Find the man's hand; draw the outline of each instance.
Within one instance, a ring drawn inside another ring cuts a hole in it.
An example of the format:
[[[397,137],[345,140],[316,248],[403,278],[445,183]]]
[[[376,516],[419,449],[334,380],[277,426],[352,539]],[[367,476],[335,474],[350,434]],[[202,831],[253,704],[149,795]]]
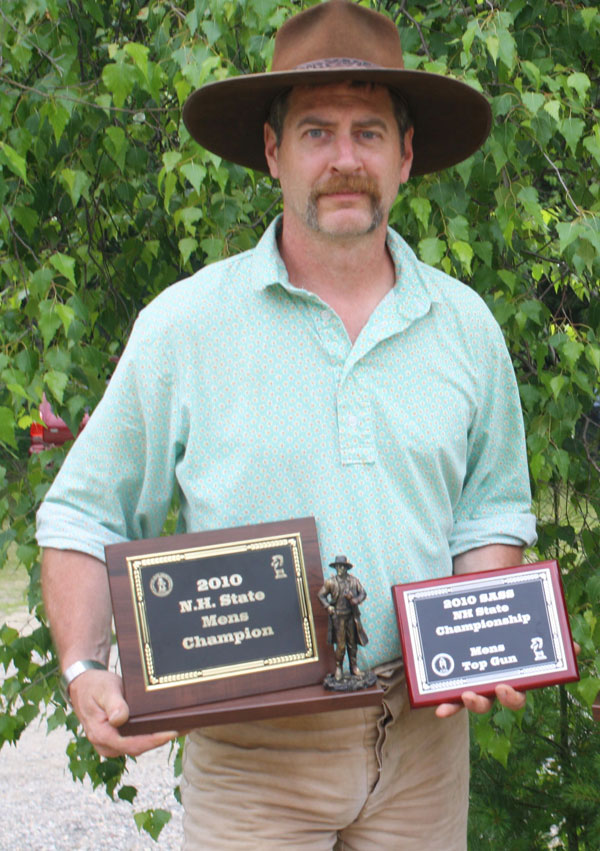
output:
[[[121,677],[109,671],[89,670],[78,676],[72,683],[69,690],[72,704],[90,742],[101,756],[110,757],[124,755],[137,756],[146,751],[160,746],[177,737],[178,733],[174,731],[130,736],[122,736],[117,728],[128,720],[129,710],[123,696]]]
[[[436,710],[436,715],[441,718],[450,717],[465,708],[478,714],[484,714],[490,711],[494,700],[467,690],[461,696],[462,704],[453,704],[447,703],[439,705]],[[526,694],[518,691],[506,684],[498,684],[495,689],[496,697],[503,706],[514,711],[518,711],[524,707],[526,702]],[[575,656],[579,655],[581,648],[578,643],[573,642]]]
[[[491,710],[494,700],[470,691],[466,691],[461,696],[462,704],[443,703],[436,708],[436,715],[441,718],[450,717],[465,708],[478,714],[485,714]],[[514,711],[518,711],[524,707],[526,702],[525,694],[516,690],[507,684],[498,684],[495,689],[496,697],[503,706]]]

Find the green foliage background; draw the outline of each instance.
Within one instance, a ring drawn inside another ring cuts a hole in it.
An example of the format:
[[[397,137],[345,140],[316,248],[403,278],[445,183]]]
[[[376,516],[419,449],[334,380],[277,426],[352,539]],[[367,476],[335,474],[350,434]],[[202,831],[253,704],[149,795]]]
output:
[[[28,428],[37,421],[43,392],[75,432],[84,412],[97,404],[139,309],[170,283],[201,266],[254,245],[278,205],[280,196],[270,180],[223,161],[192,143],[180,120],[185,96],[204,82],[269,66],[274,32],[291,11],[313,4],[294,0],[149,0],[2,0],[0,22],[0,554],[27,567],[31,577],[29,602],[41,625],[30,635],[0,628],[0,662],[6,671],[1,688],[0,742],[16,742],[27,724],[43,712],[51,729],[66,724],[74,733],[68,756],[73,773],[131,801],[136,791],[123,783],[124,760],[99,760],[56,691],[57,667],[41,607],[34,513],[62,460],[62,449],[28,457]],[[600,835],[599,738],[589,707],[600,686],[600,478],[600,430],[594,416],[600,374],[600,10],[596,1],[546,0],[395,2],[367,3],[393,16],[401,29],[407,67],[452,74],[483,90],[491,101],[495,120],[492,134],[481,152],[453,170],[411,181],[392,209],[392,222],[425,260],[468,282],[482,294],[504,329],[521,388],[540,541],[529,559],[560,558],[574,637],[582,644],[580,683],[529,693],[527,708],[515,717],[501,709],[473,722],[471,848],[595,849]],[[137,824],[156,837],[170,814],[155,810],[136,815]]]

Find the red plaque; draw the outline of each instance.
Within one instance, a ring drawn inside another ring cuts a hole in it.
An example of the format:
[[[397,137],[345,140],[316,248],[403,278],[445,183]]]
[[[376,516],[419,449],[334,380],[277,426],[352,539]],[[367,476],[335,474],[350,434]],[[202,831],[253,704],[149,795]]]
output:
[[[379,688],[344,694],[325,691],[321,682],[335,666],[332,649],[327,643],[327,613],[316,597],[324,581],[314,518],[303,519],[129,542],[106,547],[106,557],[125,694],[131,717],[122,730],[128,734],[164,729],[184,730],[194,726],[370,705],[382,699]]]
[[[392,592],[399,625],[411,706],[416,707],[459,701],[460,695],[468,690],[491,697],[497,683],[507,683],[521,690],[577,680],[579,676],[557,561],[539,563],[394,586]]]

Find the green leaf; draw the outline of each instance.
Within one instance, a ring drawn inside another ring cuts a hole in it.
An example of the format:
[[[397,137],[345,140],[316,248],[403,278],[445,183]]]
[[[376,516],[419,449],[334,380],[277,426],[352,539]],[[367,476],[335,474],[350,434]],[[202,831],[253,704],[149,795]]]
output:
[[[525,317],[532,322],[539,326],[544,324],[545,311],[542,302],[536,299],[528,299],[520,304],[518,313]]]
[[[73,170],[69,168],[61,169],[59,179],[66,189],[70,197],[74,207],[77,205],[82,195],[87,198],[91,183],[91,179],[88,174],[81,170]]]
[[[500,30],[499,35],[498,54],[500,59],[510,72],[512,71],[515,65],[517,53],[515,39],[508,30]]]
[[[0,141],[0,161],[9,167],[13,172],[26,183],[28,183],[27,176],[27,168],[26,159],[22,156],[13,148],[5,142]]]
[[[4,406],[0,406],[0,442],[15,447],[17,446],[15,436],[15,418],[12,410]]]
[[[560,117],[561,105],[559,101],[553,99],[551,100],[546,100],[543,107],[546,112],[558,123],[560,122]]]
[[[42,334],[44,345],[44,349],[48,348],[58,330],[61,326],[62,320],[55,308],[55,302],[51,300],[45,300],[39,303],[38,308],[37,324]]]
[[[224,238],[209,237],[199,242],[202,249],[206,254],[206,263],[208,264],[217,261],[223,257],[224,243]]]
[[[39,222],[39,216],[36,210],[30,207],[18,206],[13,207],[13,217],[24,229],[29,237],[31,237]]]
[[[541,207],[539,203],[537,190],[532,186],[527,186],[520,189],[518,193],[518,197],[527,213],[535,220],[542,230],[546,230],[546,224],[543,216]]]
[[[44,382],[52,395],[61,405],[64,397],[64,391],[69,380],[69,376],[63,372],[51,370],[44,375]]]
[[[121,171],[125,171],[127,144],[127,139],[124,130],[120,127],[116,126],[106,127],[105,134],[104,147],[117,164]]]
[[[512,272],[509,270],[502,270],[502,269],[497,272],[499,278],[506,284],[511,294],[515,292],[517,285],[518,281],[517,277],[514,272]]]
[[[600,573],[599,573],[590,577],[586,584],[586,592],[591,603],[600,603]],[[597,546],[599,542],[595,542]]]
[[[163,154],[162,159],[164,164],[165,170],[167,174],[173,170],[178,164],[182,158],[182,154],[178,151],[170,151]]]
[[[585,125],[584,120],[573,118],[562,119],[560,123],[560,131],[572,153],[575,154],[577,144],[582,136]]]
[[[498,37],[494,35],[488,35],[486,38],[485,43],[488,51],[494,63],[497,63],[500,47],[500,42]]]
[[[576,90],[582,103],[585,102],[587,93],[592,83],[586,73],[580,72],[575,72],[568,77],[567,80],[568,85]]]
[[[583,138],[583,145],[586,149],[594,158],[600,166],[600,129],[597,124],[593,129],[593,133]]]
[[[183,224],[185,229],[188,234],[193,235],[197,232],[196,223],[203,218],[203,212],[200,208],[194,207],[186,207],[176,212],[175,217],[176,224]]]
[[[591,31],[592,26],[592,22],[597,21],[599,14],[597,9],[592,7],[588,8],[581,8],[579,12],[581,16],[585,26],[586,30]]]
[[[426,238],[420,241],[418,245],[418,250],[420,258],[426,263],[433,266],[438,265],[446,253],[446,246],[445,242],[438,238]]]
[[[144,812],[135,813],[134,818],[139,831],[144,830],[155,840],[157,840],[163,828],[170,820],[172,816],[170,812],[162,809],[151,809]]]
[[[561,359],[564,359],[570,368],[573,368],[579,359],[585,348],[583,344],[577,341],[569,339],[559,345],[558,349]]]
[[[54,100],[50,102],[49,107],[45,113],[48,120],[53,130],[57,146],[61,139],[65,129],[69,122],[70,118],[70,114],[60,101]]]
[[[206,177],[207,171],[205,167],[195,163],[187,163],[181,166],[180,171],[193,187],[196,192],[200,192],[200,189]]]
[[[542,79],[541,71],[538,64],[527,59],[523,59],[520,64],[522,69],[524,70],[531,82],[535,85],[536,89],[539,89]]]
[[[202,23],[201,27],[207,39],[209,45],[213,45],[222,34],[222,31],[219,25],[213,20],[206,20]]]
[[[471,274],[471,265],[474,253],[471,245],[465,241],[457,240],[451,244],[451,250],[458,258],[464,270],[469,274]]]
[[[61,253],[56,253],[50,257],[50,263],[58,272],[70,281],[75,288],[76,283],[75,278],[75,261],[73,258]]]
[[[558,399],[564,387],[568,385],[568,379],[563,375],[559,374],[554,376],[550,378],[549,383],[550,388],[555,399]]]
[[[428,226],[431,214],[431,203],[427,198],[419,197],[413,197],[410,201],[410,206],[414,213],[417,219],[422,225],[424,230],[426,230]]]
[[[118,794],[119,799],[128,801],[129,803],[133,802],[138,793],[138,789],[132,786],[125,785],[119,789]]]
[[[136,73],[134,67],[123,62],[104,65],[102,73],[102,80],[107,89],[112,95],[115,106],[119,108],[123,106],[126,100],[132,91],[136,81]]]
[[[574,688],[581,699],[587,706],[591,707],[594,701],[596,696],[600,691],[600,678],[588,676],[590,677],[582,677],[578,683],[574,684]]]
[[[68,305],[60,303],[57,303],[55,307],[56,313],[63,324],[65,335],[67,335],[72,322],[75,317],[75,311]]]
[[[178,243],[179,250],[182,260],[182,264],[186,265],[191,254],[196,251],[198,247],[198,243],[196,239],[189,237],[181,239]]]
[[[553,460],[556,467],[562,480],[566,482],[568,479],[570,464],[569,454],[564,449],[555,449]]]
[[[132,58],[135,65],[141,72],[146,80],[148,76],[148,59],[149,49],[146,45],[130,42],[125,45],[124,48],[125,52]]]
[[[559,236],[560,244],[559,249],[562,254],[569,245],[582,235],[582,226],[577,222],[557,222],[556,227]]]
[[[534,115],[545,105],[545,98],[543,94],[531,92],[525,92],[522,97],[522,101],[529,112]]]
[[[585,348],[585,355],[587,359],[592,365],[598,374],[600,375],[600,346],[596,344],[589,344]]]

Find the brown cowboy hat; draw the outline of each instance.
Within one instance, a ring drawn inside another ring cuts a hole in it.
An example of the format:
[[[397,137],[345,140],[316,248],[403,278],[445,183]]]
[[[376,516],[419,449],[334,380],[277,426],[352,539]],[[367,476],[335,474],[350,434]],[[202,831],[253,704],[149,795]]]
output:
[[[183,107],[183,120],[192,137],[204,147],[230,161],[264,172],[269,171],[264,154],[263,126],[274,98],[283,91],[297,85],[333,83],[349,79],[385,85],[399,93],[407,103],[415,127],[413,175],[427,174],[454,165],[474,153],[485,141],[491,127],[491,112],[487,100],[468,84],[438,74],[404,69],[399,33],[394,23],[383,15],[346,0],[329,0],[289,18],[276,34],[271,72],[234,77],[207,84],[190,95]]]

